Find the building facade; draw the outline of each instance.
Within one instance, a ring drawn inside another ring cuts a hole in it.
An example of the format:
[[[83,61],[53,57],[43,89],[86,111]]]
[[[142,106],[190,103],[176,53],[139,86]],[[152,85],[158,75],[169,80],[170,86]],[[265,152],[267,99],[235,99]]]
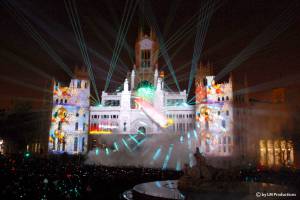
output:
[[[195,81],[195,85],[196,105],[195,109],[196,113],[196,130],[200,137],[200,151],[204,154],[209,157],[225,157],[233,155],[235,146],[234,142],[233,121],[233,116],[232,81],[230,76],[229,82],[220,83],[216,83],[214,79],[212,67],[210,64],[205,65],[201,64],[199,69]]]
[[[150,135],[173,131],[174,132],[185,132],[194,128],[194,119],[195,115],[193,106],[187,104],[187,96],[186,91],[173,92],[166,89],[164,81],[164,72],[158,70],[158,52],[159,46],[155,35],[151,30],[148,34],[140,31],[138,38],[135,45],[135,64],[132,70],[126,78],[123,85],[123,90],[115,93],[102,92],[101,101],[101,105],[90,107],[90,132],[93,138],[97,138],[101,134],[133,134],[139,132]]]
[[[87,72],[83,69],[75,68],[75,78],[73,78],[68,86],[65,86],[60,83],[56,81],[53,82],[53,106],[51,116],[51,122],[50,126],[49,139],[48,150],[53,153],[59,153],[66,152],[72,154],[80,153],[84,153],[87,151],[89,114],[90,100],[89,102],[90,94],[90,83],[88,79]]]
[[[135,134],[155,136],[167,133],[182,135],[192,131],[197,139],[193,141],[192,147],[198,147],[205,156],[214,160],[211,164],[227,166],[234,164],[247,164],[252,163],[267,167],[293,166],[298,161],[295,157],[296,151],[294,143],[297,139],[293,133],[296,124],[291,117],[295,106],[287,106],[285,95],[285,89],[274,89],[270,92],[263,92],[264,97],[248,90],[246,77],[242,87],[237,87],[237,82],[233,86],[232,74],[227,82],[215,83],[213,70],[210,64],[200,64],[199,68],[195,77],[195,105],[188,104],[186,90],[173,92],[166,87],[164,71],[159,70],[158,61],[159,46],[155,35],[151,30],[148,34],[140,31],[135,46],[135,64],[127,75],[120,90],[113,92],[102,91],[100,104],[91,106],[89,101],[90,95],[90,84],[86,70],[76,68],[74,77],[67,87],[56,81],[53,84],[53,99],[48,147],[49,151],[55,153],[66,152],[70,154],[83,153],[98,147],[113,147],[113,144],[105,144],[105,138],[113,137],[114,139]]]
[[[182,135],[192,131],[199,138],[193,141],[193,147],[199,147],[201,152],[207,157],[212,159],[214,164],[220,164],[224,166],[224,160],[230,160],[229,166],[233,164],[257,163],[265,167],[288,166],[295,165],[295,150],[293,138],[283,135],[284,131],[293,132],[292,126],[287,123],[292,121],[289,114],[292,109],[287,109],[284,96],[284,90],[274,90],[269,101],[251,101],[246,80],[243,87],[237,88],[233,83],[231,74],[227,82],[215,83],[213,70],[210,64],[200,64],[199,68],[195,77],[195,105],[188,104],[186,90],[173,92],[165,86],[165,73],[159,70],[158,63],[159,47],[156,36],[152,31],[146,33],[140,30],[135,46],[135,64],[125,78],[121,90],[113,92],[102,91],[100,104],[91,106],[89,101],[90,95],[90,83],[86,71],[76,68],[74,77],[67,87],[56,81],[53,84],[53,104],[49,137],[49,151],[55,153],[66,152],[71,154],[78,153],[84,153],[97,147],[103,147],[104,138],[115,137],[121,138],[125,135],[137,134],[154,136],[168,133]],[[106,146],[113,148],[113,144],[105,144]]]
[[[289,101],[290,98],[286,97],[286,93],[287,89],[283,88],[275,88],[261,92],[254,92],[250,93],[244,89],[238,89],[234,97],[235,103],[234,113],[235,115],[235,130],[239,139],[239,150],[242,159],[242,163],[255,163],[264,168],[279,168],[283,166],[288,167],[297,166],[295,142],[297,139],[297,134],[295,134],[295,108]],[[249,88],[246,80],[244,88]]]
[[[158,70],[158,52],[159,48],[156,36],[152,30],[147,33],[140,31],[135,45],[135,55],[136,60],[132,70],[124,80],[123,89],[120,91],[111,93],[103,91],[101,94],[101,104],[90,107],[90,83],[86,71],[75,68],[75,78],[72,79],[68,87],[54,80],[53,87],[53,107],[51,115],[51,121],[48,148],[50,152],[57,153],[66,152],[72,154],[86,152],[88,139],[93,145],[88,146],[92,149],[101,145],[101,137],[106,137],[138,133],[150,135],[169,133],[184,133],[195,128],[195,115],[194,106],[188,104],[186,90],[175,92],[166,89],[164,81],[164,72]]]

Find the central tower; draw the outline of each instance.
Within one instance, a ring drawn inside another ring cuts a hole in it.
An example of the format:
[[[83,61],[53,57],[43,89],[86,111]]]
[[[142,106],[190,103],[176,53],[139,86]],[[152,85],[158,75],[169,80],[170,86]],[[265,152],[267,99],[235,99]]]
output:
[[[147,81],[152,84],[156,83],[155,82],[154,78],[155,70],[157,67],[158,61],[159,47],[156,36],[152,29],[151,28],[147,30],[145,28],[141,28],[139,31],[137,40],[135,44],[135,64],[134,68],[135,74],[135,83],[138,83],[142,81]]]

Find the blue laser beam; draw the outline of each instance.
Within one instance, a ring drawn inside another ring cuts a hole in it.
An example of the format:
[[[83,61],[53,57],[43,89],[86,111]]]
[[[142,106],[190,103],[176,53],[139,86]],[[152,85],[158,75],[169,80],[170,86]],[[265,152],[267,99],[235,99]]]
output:
[[[130,135],[129,136],[136,144],[140,144],[139,143],[136,138],[137,135],[134,136]]]
[[[119,148],[117,142],[114,142],[114,146],[117,151],[119,151]]]
[[[159,157],[161,153],[161,147],[157,149],[153,157],[153,160],[157,160],[158,156]]]
[[[167,167],[168,163],[170,159],[171,154],[174,146],[173,144],[170,144],[169,149],[164,161],[163,165],[163,169],[164,171]]]
[[[96,148],[95,153],[98,157],[99,154],[99,148]]]
[[[106,155],[109,155],[110,153],[108,148],[105,148]]]
[[[181,171],[181,161],[179,160],[177,160],[176,167],[176,171]]]
[[[180,143],[184,143],[184,139],[183,135],[181,136],[180,137]]]
[[[198,140],[198,136],[196,130],[193,130],[194,136],[196,140]]]
[[[193,165],[193,155],[190,151],[189,156],[189,164],[191,168]]]
[[[123,137],[122,140],[122,141],[126,148],[131,152],[131,150],[126,141]]]

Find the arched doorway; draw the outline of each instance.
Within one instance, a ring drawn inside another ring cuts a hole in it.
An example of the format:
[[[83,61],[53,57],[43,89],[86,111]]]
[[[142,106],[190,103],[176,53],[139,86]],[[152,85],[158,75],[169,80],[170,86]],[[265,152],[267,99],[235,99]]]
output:
[[[146,128],[143,126],[142,126],[138,128],[138,132],[144,135],[146,134]]]

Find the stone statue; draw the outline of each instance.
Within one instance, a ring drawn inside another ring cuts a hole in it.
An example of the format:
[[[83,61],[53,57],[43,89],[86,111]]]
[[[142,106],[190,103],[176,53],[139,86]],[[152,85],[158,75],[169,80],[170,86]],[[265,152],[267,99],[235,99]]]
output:
[[[213,167],[208,165],[204,156],[200,152],[198,146],[194,155],[196,161],[196,165],[190,167],[186,164],[183,169],[184,175],[179,179],[178,184],[178,189],[182,191],[192,191],[196,192],[203,191],[208,192],[215,191],[230,191],[236,187],[236,182],[234,177],[236,173],[232,172],[232,170],[217,169]]]

